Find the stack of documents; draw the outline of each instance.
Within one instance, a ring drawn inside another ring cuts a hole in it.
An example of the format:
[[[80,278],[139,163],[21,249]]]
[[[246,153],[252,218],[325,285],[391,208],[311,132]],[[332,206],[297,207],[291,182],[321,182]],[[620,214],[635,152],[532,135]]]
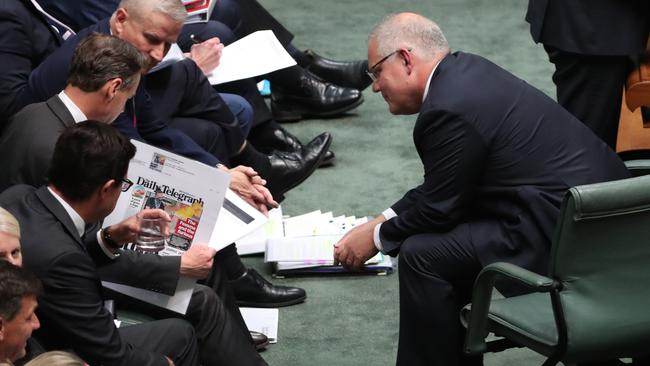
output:
[[[319,210],[293,217],[283,218],[280,210],[276,209],[270,213],[269,221],[260,229],[236,242],[239,254],[245,254],[265,252],[265,261],[273,263],[276,276],[302,275],[328,273],[350,273],[341,266],[334,266],[333,260],[334,244],[339,241],[345,233],[356,226],[368,222],[366,217],[358,218],[351,216],[335,216],[330,212],[323,213]],[[386,274],[392,272],[393,268],[391,258],[380,253],[367,261],[364,270],[358,273]]]
[[[217,0],[181,0],[186,9],[188,14],[185,23],[188,24],[204,22],[208,21],[214,8],[216,4]]]

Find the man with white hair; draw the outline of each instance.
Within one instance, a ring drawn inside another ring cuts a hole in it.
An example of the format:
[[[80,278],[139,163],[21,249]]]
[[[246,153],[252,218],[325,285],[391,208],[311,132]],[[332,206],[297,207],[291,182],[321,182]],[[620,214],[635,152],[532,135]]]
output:
[[[381,92],[392,114],[419,114],[413,132],[414,143],[424,167],[424,181],[369,223],[357,227],[336,244],[335,260],[348,267],[357,268],[379,251],[393,256],[399,254],[400,302],[400,327],[397,365],[441,365],[448,366],[481,364],[483,360],[462,355],[463,333],[458,311],[470,301],[473,282],[484,265],[499,261],[510,262],[539,273],[546,273],[552,235],[563,195],[572,186],[629,177],[629,173],[616,154],[573,116],[541,92],[482,57],[462,52],[450,52],[445,36],[434,22],[418,14],[401,13],[387,16],[370,34],[368,46],[368,61],[373,91]],[[516,289],[508,288],[504,294],[513,294]]]

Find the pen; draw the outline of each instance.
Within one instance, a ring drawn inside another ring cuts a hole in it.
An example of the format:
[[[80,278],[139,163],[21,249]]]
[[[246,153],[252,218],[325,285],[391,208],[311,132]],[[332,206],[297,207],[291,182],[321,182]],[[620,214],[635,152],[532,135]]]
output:
[[[193,34],[191,34],[190,37],[191,41],[195,44],[198,44],[203,42],[203,40],[202,40],[198,37]]]

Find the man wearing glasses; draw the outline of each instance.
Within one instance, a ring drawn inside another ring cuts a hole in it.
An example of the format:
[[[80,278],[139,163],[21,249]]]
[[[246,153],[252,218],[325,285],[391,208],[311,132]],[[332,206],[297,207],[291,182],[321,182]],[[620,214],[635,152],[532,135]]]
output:
[[[355,269],[379,251],[394,256],[399,254],[400,300],[400,325],[397,364],[413,366],[424,365],[480,365],[483,360],[462,355],[463,332],[459,319],[459,310],[469,302],[474,280],[485,264],[500,261],[510,262],[539,273],[546,273],[551,240],[563,195],[572,186],[629,177],[625,166],[612,150],[574,117],[543,93],[482,57],[462,52],[451,53],[444,35],[435,23],[417,14],[402,13],[389,16],[372,30],[368,45],[368,61],[373,92],[381,92],[392,114],[419,114],[413,130],[413,140],[423,165],[423,183],[407,192],[403,197],[371,222],[355,228],[336,244],[334,260]],[[505,295],[514,294],[514,289],[500,289]]]
[[[129,162],[135,153],[135,147],[115,129],[101,122],[85,121],[63,132],[56,144],[49,170],[48,185],[38,188],[18,184],[0,193],[0,204],[20,221],[24,266],[34,272],[43,282],[43,292],[39,299],[38,315],[42,326],[35,336],[46,349],[70,349],[91,365],[267,365],[255,349],[244,323],[235,313],[234,302],[228,307],[208,286],[196,285],[184,320],[161,316],[159,320],[118,329],[113,322],[113,315],[103,307],[102,269],[110,265],[122,268],[122,275],[130,278],[142,287],[167,293],[166,287],[175,288],[179,275],[183,270],[184,257],[163,257],[119,250],[123,244],[134,240],[139,230],[140,218],[170,218],[164,211],[157,209],[144,210],[120,223],[99,230],[101,221],[113,210],[121,193],[129,189],[133,183],[125,178]],[[196,243],[192,247],[194,261],[192,277],[206,277],[212,267],[215,250]]]

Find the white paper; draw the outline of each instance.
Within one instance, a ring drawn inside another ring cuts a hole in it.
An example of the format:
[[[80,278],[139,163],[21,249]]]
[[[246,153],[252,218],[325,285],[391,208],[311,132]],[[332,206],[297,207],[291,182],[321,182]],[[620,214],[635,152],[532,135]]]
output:
[[[223,206],[215,227],[210,236],[209,245],[219,250],[245,236],[263,226],[269,220],[263,214],[229,189],[226,193]]]
[[[275,308],[253,308],[241,307],[240,311],[249,330],[259,332],[265,334],[269,340],[269,343],[277,343],[278,337],[279,309]]]
[[[207,77],[211,84],[215,85],[237,80],[249,78],[269,73],[277,70],[296,65],[296,61],[289,55],[270,29],[252,33],[245,37],[225,47],[222,51],[219,66]]]
[[[247,235],[236,241],[237,250],[238,254],[243,255],[261,253],[265,252],[267,239],[272,238],[279,238],[283,236],[282,208],[278,207],[270,210],[268,220],[264,225]]]
[[[265,258],[265,262],[279,262],[283,261],[290,262],[302,262],[306,264],[323,265],[333,264],[333,260],[334,244],[339,241],[342,235],[328,235],[324,236],[312,236],[292,238],[287,238],[269,239],[267,243],[267,248]]]
[[[160,255],[182,255],[187,248],[195,243],[208,243],[218,218],[230,180],[227,173],[201,163],[131,139],[137,150],[135,156],[130,162],[127,177],[135,183],[128,191],[121,194],[114,210],[104,221],[104,226],[115,224],[143,210],[156,189],[163,191],[162,201],[164,205],[163,209],[172,217],[169,240]],[[194,280],[180,277],[174,296],[167,295],[122,284],[103,283],[105,286],[129,296],[184,314],[193,290]]]

